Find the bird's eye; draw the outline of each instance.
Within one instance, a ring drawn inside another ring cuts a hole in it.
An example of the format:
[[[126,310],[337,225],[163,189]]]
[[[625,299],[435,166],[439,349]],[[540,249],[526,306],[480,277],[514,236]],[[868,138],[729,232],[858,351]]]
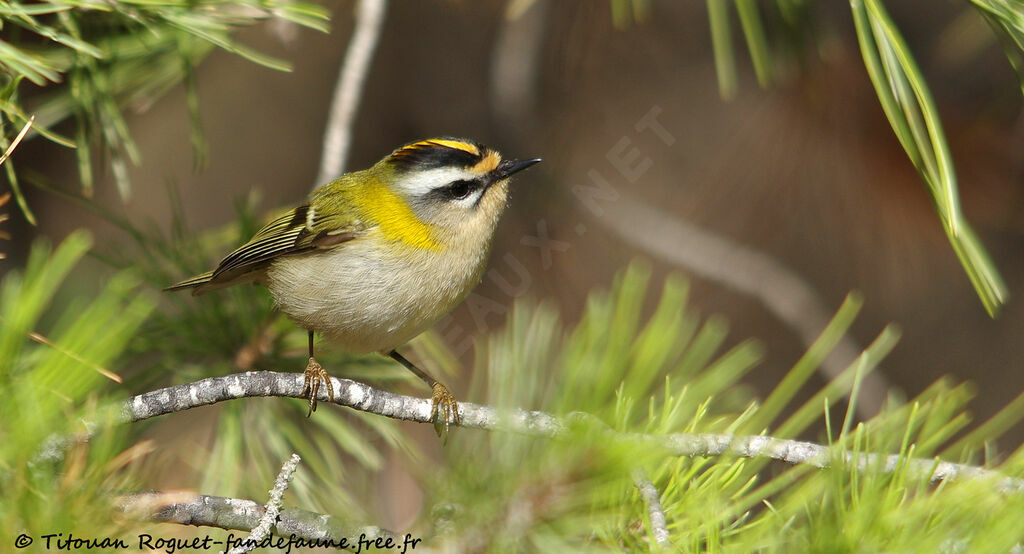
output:
[[[474,183],[472,181],[464,180],[460,180],[452,183],[446,188],[446,193],[451,199],[460,200],[466,198],[474,187]]]

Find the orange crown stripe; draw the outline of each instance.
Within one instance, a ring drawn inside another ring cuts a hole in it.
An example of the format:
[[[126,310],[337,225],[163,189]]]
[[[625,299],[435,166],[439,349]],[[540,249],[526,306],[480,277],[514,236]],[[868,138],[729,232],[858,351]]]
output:
[[[490,151],[479,162],[468,170],[475,173],[484,174],[489,173],[498,167],[501,160],[500,156],[494,151]]]

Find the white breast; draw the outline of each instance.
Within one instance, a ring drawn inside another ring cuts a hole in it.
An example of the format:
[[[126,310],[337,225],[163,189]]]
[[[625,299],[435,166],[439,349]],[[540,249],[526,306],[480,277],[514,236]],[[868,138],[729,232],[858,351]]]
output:
[[[487,248],[478,249],[476,255],[467,257],[458,245],[439,253],[407,247],[373,248],[379,237],[366,236],[329,250],[279,258],[267,270],[265,283],[282,311],[301,327],[322,333],[343,348],[354,353],[389,351],[405,343],[428,328],[458,305],[479,281],[485,266]],[[389,256],[379,253],[398,249]]]

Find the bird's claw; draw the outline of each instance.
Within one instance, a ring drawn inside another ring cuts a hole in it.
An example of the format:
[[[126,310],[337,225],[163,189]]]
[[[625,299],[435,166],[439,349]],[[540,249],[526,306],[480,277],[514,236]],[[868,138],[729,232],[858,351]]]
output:
[[[459,413],[457,401],[444,385],[438,382],[434,382],[432,386],[432,402],[431,419],[434,425],[435,430],[439,437],[443,437],[447,436],[449,425],[453,424],[457,425],[461,423],[461,417]]]
[[[311,356],[304,372],[304,386],[301,393],[305,397],[308,390],[309,405],[308,418],[316,410],[318,394],[321,385],[321,381],[326,384],[327,391],[331,402],[334,402],[334,395],[333,386],[329,375],[317,361]]]

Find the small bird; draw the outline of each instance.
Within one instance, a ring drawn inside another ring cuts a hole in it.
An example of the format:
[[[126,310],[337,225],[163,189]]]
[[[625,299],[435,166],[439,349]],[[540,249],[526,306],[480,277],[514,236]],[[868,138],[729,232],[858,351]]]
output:
[[[313,338],[316,331],[351,353],[377,352],[396,360],[432,387],[432,419],[439,433],[460,419],[456,402],[446,387],[395,350],[436,323],[459,304],[482,278],[498,221],[507,204],[510,176],[541,161],[537,159],[503,159],[498,152],[472,140],[443,137],[409,143],[400,147],[368,169],[347,173],[315,190],[307,202],[274,219],[240,247],[226,256],[213,270],[168,287],[168,291],[191,289],[195,294],[243,283],[256,283],[269,288],[279,309],[308,333],[309,360],[305,372],[304,396],[308,391],[310,415],[316,408],[321,380],[333,402],[334,392],[329,376],[314,357]]]

